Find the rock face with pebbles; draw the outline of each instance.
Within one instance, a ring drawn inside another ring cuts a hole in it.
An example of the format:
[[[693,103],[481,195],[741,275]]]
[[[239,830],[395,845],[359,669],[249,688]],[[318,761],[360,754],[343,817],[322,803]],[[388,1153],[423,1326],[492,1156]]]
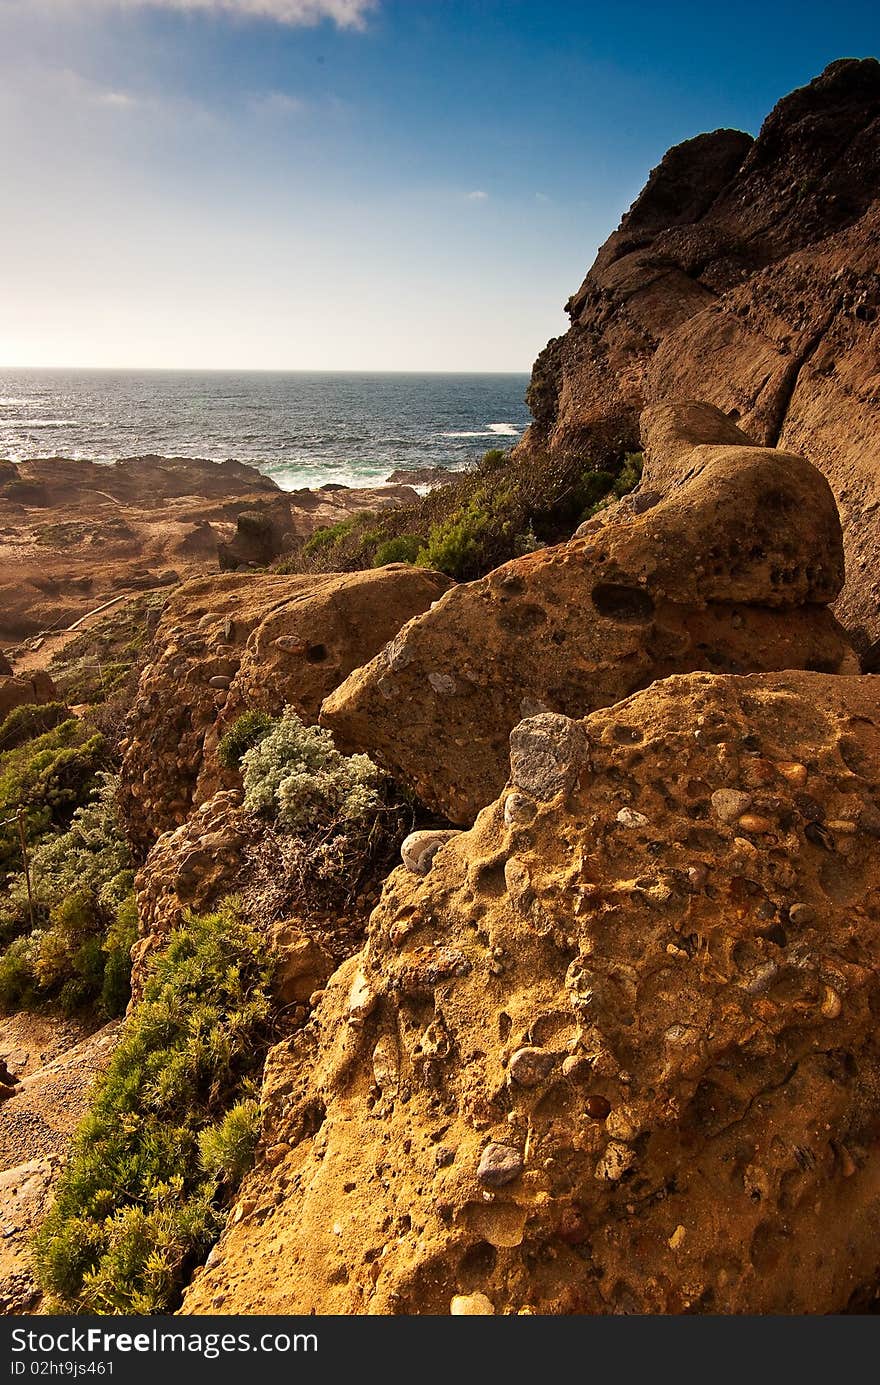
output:
[[[409,625],[366,667],[358,669],[325,700],[320,718],[345,744],[370,753],[412,788],[427,805],[457,823],[469,824],[506,782],[509,732],[521,719],[542,711],[578,718],[672,672],[700,669],[730,673],[800,667],[828,671],[858,668],[846,639],[827,607],[843,585],[843,555],[839,520],[830,488],[819,472],[799,456],[753,446],[718,410],[694,408],[647,425],[659,490],[645,487],[638,496],[585,524],[574,541],[515,560],[477,582],[457,587]]]
[[[637,445],[639,411],[648,403],[665,399],[706,399],[732,414],[758,442],[803,453],[827,475],[844,518],[848,581],[836,610],[869,660],[880,658],[880,583],[876,441],[880,420],[877,362],[880,327],[880,282],[876,254],[880,216],[880,62],[869,59],[835,61],[810,84],[784,97],[767,118],[756,141],[740,131],[718,130],[669,150],[566,306],[572,323],[566,334],[551,341],[535,362],[528,398],[535,420],[523,445],[534,454],[607,460]]]
[[[366,662],[414,616],[423,612],[452,585],[444,575],[399,564],[377,570],[340,575],[298,576],[231,574],[195,579],[183,585],[170,599],[155,638],[155,657],[144,669],[128,728],[122,773],[125,814],[135,846],[144,853],[160,833],[183,824],[191,811],[219,789],[237,787],[237,776],[222,769],[215,755],[219,739],[241,712],[255,708],[277,713],[290,704],[305,721],[315,722],[323,698],[357,666]]]
[[[837,1313],[875,1273],[880,1217],[880,1057],[876,1037],[880,990],[876,961],[880,932],[880,718],[877,679],[788,672],[746,677],[674,676],[578,723],[543,715],[517,728],[510,783],[472,828],[440,847],[426,877],[396,870],[371,921],[366,948],[334,974],[308,1027],[270,1052],[264,1087],[265,1141],[223,1237],[186,1297],[184,1312],[411,1314],[679,1312]]]

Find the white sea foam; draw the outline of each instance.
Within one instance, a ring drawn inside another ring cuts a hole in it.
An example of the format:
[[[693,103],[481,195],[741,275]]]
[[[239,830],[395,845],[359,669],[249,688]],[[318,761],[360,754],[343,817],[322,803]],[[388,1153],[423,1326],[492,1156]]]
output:
[[[456,438],[477,438],[499,436],[519,436],[521,430],[510,423],[500,422],[487,424],[484,429],[473,431],[456,431],[441,433],[442,437],[451,439]]]

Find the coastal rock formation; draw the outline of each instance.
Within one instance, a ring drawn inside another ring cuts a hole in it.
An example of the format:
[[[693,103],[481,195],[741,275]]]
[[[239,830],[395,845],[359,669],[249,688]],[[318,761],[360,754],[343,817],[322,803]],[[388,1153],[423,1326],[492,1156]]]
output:
[[[16,676],[0,676],[0,723],[14,709],[21,706],[43,704],[56,700],[56,689],[52,679],[45,671],[37,671],[32,674],[24,674]]]
[[[567,305],[572,328],[550,343],[535,363],[528,399],[536,420],[522,444],[526,450],[603,461],[637,445],[639,413],[645,403],[667,399],[701,399],[720,406],[758,442],[800,452],[828,476],[841,511],[847,548],[848,582],[836,609],[864,652],[880,637],[880,564],[877,560],[880,483],[874,453],[880,422],[880,279],[876,252],[880,219],[880,62],[869,59],[833,62],[819,78],[779,101],[756,139],[729,129],[699,136],[669,151]]]
[[[694,406],[703,426],[694,428],[693,417],[652,429],[649,472],[668,493],[650,490],[583,525],[575,541],[516,559],[479,581],[458,587],[405,629],[367,667],[359,668],[325,700],[320,719],[348,746],[367,751],[410,786],[429,807],[467,825],[500,791],[507,775],[508,735],[517,722],[540,711],[581,716],[675,671],[745,672],[797,667],[834,671],[857,667],[845,638],[827,608],[844,584],[840,524],[828,483],[802,457],[734,443],[742,437],[727,420]],[[694,445],[692,440],[712,434],[727,445]]]
[[[181,925],[185,911],[207,912],[225,895],[230,893],[242,864],[244,847],[254,837],[254,825],[250,816],[241,812],[242,794],[240,790],[221,790],[200,805],[180,827],[163,833],[152,848],[135,880],[138,914],[139,939],[132,952],[132,999],[135,1004],[140,998],[146,963],[172,930]]]
[[[755,676],[676,675],[580,722],[542,715],[516,728],[510,783],[472,828],[441,847],[425,877],[398,868],[371,920],[366,948],[334,974],[309,1025],[269,1053],[263,1092],[265,1130],[257,1167],[244,1184],[226,1231],[185,1298],[184,1312],[357,1314],[764,1313],[839,1312],[876,1273],[880,1210],[880,1053],[878,1049],[880,910],[880,704],[876,678],[785,672]]]
[[[0,641],[10,644],[49,630],[60,631],[121,593],[162,587],[194,573],[216,568],[221,559],[227,567],[266,563],[297,546],[320,527],[333,524],[363,510],[380,510],[416,500],[416,491],[405,485],[283,493],[270,478],[242,462],[147,456],[106,464],[59,458],[0,464]]]
[[[289,704],[306,721],[315,722],[323,699],[356,667],[370,660],[412,617],[425,611],[453,584],[444,575],[399,564],[380,569],[341,575],[298,576],[235,574],[195,579],[183,585],[170,599],[155,638],[155,657],[144,669],[129,725],[122,771],[124,808],[133,842],[144,853],[159,834],[184,822],[190,811],[220,789],[236,787],[237,775],[222,769],[215,755],[220,737],[244,710],[258,708],[276,714]]]

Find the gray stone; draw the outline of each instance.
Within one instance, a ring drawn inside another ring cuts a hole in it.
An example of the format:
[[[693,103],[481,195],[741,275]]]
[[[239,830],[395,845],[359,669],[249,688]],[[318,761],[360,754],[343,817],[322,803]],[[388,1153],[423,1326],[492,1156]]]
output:
[[[549,800],[573,787],[580,770],[589,766],[587,737],[579,723],[560,714],[544,713],[516,725],[510,734],[511,780],[517,789],[539,800]]]
[[[502,1143],[491,1142],[483,1150],[477,1172],[478,1177],[484,1185],[495,1188],[504,1186],[519,1177],[523,1168],[523,1159],[518,1149]]]

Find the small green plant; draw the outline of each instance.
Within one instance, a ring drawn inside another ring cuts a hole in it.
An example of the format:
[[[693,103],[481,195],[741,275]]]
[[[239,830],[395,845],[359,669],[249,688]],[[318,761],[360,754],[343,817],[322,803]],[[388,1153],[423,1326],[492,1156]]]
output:
[[[17,818],[19,810],[23,811],[27,842],[32,846],[51,829],[68,824],[77,807],[87,803],[96,787],[98,772],[108,764],[108,746],[101,733],[90,734],[89,728],[79,721],[69,717],[50,730],[10,750],[0,753],[0,824],[0,874],[0,878],[21,866],[21,851]]]
[[[54,728],[63,722],[70,719],[70,710],[61,702],[51,702],[37,705],[26,705],[14,708],[0,725],[0,753],[13,749]]]
[[[644,458],[642,452],[627,452],[624,458],[624,463],[614,482],[613,490],[616,497],[621,498],[635,488],[641,479],[643,470]]]
[[[168,946],[152,966],[141,1003],[130,1019],[77,1135],[69,1164],[59,1183],[54,1206],[33,1241],[34,1261],[41,1284],[64,1311],[146,1314],[172,1310],[190,1269],[203,1258],[223,1227],[229,1199],[252,1158],[258,1125],[254,1086],[271,1036],[273,961],[267,956],[264,938],[241,922],[230,902],[214,914],[191,919],[172,935]]]
[[[235,1187],[252,1165],[261,1127],[261,1115],[258,1101],[251,1099],[242,1101],[233,1106],[218,1123],[203,1130],[198,1138],[201,1169],[211,1178]]]
[[[383,776],[375,764],[365,755],[344,756],[335,747],[331,733],[322,727],[305,726],[293,709],[288,708],[269,733],[242,757],[241,769],[245,791],[244,805],[249,811],[270,816],[289,831],[329,826],[338,820],[357,821],[382,807],[380,792]]]
[[[239,716],[218,743],[218,759],[224,768],[238,771],[242,759],[246,752],[258,744],[271,730],[274,725],[274,720],[267,712],[252,710]]]
[[[352,517],[334,525],[318,529],[306,542],[303,548],[304,556],[311,556],[318,553],[323,549],[333,546],[350,533],[356,522],[356,518]]]
[[[390,564],[402,562],[415,564],[423,547],[423,540],[417,536],[408,534],[398,536],[381,543],[376,550],[372,560],[372,567],[377,568]]]
[[[56,998],[68,1012],[93,1004],[106,1016],[122,1012],[128,1000],[129,953],[136,937],[136,915],[133,902],[133,865],[117,809],[117,777],[101,772],[94,800],[75,811],[67,829],[45,837],[30,855],[30,891],[24,871],[10,877],[0,908],[0,939],[14,940],[0,960],[0,1008],[8,1010]]]

